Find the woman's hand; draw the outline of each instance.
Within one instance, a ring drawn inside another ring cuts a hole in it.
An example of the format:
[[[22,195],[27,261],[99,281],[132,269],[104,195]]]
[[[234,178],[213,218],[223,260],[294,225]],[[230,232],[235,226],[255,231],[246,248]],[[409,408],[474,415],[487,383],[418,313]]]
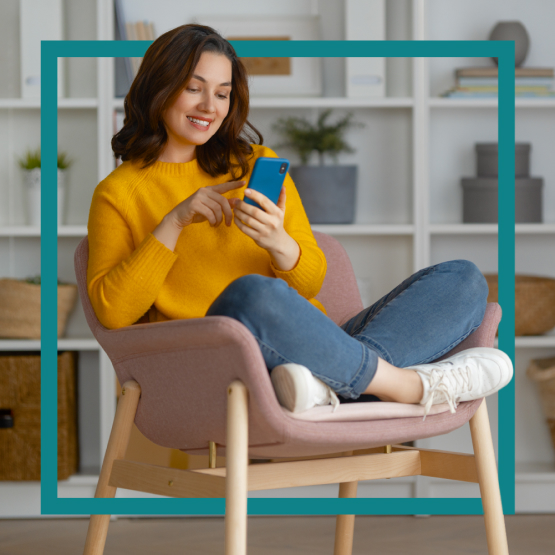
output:
[[[251,189],[245,189],[245,195],[260,205],[264,210],[246,203],[239,199],[230,199],[230,203],[233,208],[235,225],[244,233],[252,238],[259,247],[266,249],[269,253],[275,266],[280,270],[287,271],[293,268],[297,263],[300,253],[300,249],[297,243],[284,229],[284,221],[286,201],[285,187],[282,187],[277,205],[272,202],[265,196],[259,192]]]
[[[230,226],[232,222],[232,214],[230,206],[230,201],[222,195],[232,190],[243,187],[246,181],[232,181],[211,186],[202,187],[192,195],[176,206],[168,215],[176,226],[181,229],[193,223],[199,223],[208,220],[212,227],[216,227],[220,225],[225,217],[226,226]]]
[[[230,226],[233,218],[229,200],[222,195],[224,193],[244,186],[245,181],[234,181],[211,186],[202,187],[192,195],[180,203],[165,216],[162,221],[152,233],[159,241],[172,251],[174,250],[179,236],[184,227],[193,223],[198,223],[208,220],[212,227],[220,226],[225,216],[226,225]]]

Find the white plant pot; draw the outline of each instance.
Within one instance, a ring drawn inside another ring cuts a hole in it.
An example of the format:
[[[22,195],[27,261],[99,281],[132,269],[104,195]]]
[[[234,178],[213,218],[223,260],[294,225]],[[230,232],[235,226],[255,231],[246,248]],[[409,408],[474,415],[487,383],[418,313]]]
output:
[[[25,183],[27,191],[28,225],[39,227],[41,224],[41,168],[36,168],[25,172]],[[65,171],[58,169],[57,174],[58,203],[57,210],[57,222],[58,226],[62,226],[62,219],[64,207],[65,185]]]

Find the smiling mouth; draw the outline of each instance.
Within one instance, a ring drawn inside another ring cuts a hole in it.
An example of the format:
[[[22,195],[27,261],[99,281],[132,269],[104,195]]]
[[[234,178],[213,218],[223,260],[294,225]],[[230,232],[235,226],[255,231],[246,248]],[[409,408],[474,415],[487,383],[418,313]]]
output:
[[[208,121],[198,119],[193,117],[187,116],[187,119],[194,124],[200,126],[204,128],[206,128],[209,126],[210,122]]]

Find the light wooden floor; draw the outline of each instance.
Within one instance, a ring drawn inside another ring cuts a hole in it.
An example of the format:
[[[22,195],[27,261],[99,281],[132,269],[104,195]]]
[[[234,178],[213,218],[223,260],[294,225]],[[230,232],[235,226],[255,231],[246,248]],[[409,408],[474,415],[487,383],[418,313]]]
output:
[[[468,516],[434,516],[426,518],[405,517],[359,516],[356,522],[353,555],[392,554],[430,555],[487,554],[486,542],[482,517]],[[165,519],[119,519],[110,523],[105,555],[212,555],[223,554],[224,524],[221,518],[169,518]],[[333,551],[333,540],[335,521],[334,517],[249,517],[248,555],[331,555]],[[88,523],[86,519],[43,520],[0,520],[0,554],[7,555],[77,555],[82,553]],[[519,515],[506,517],[511,555],[553,555],[555,551],[555,515]]]

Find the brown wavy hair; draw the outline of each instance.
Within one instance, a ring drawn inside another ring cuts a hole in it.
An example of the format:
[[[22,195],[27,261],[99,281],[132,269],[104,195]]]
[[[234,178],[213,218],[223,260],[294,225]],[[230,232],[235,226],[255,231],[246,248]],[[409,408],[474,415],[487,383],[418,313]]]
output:
[[[199,166],[207,173],[213,177],[230,172],[238,180],[249,172],[248,158],[254,152],[250,143],[262,144],[263,138],[259,131],[247,120],[249,109],[249,94],[246,70],[231,44],[211,27],[195,24],[187,24],[166,32],[153,42],[146,52],[138,72],[124,101],[125,116],[123,128],[112,138],[112,149],[116,158],[120,157],[124,161],[141,161],[144,168],[154,163],[167,143],[168,137],[162,116],[164,110],[172,104],[188,83],[203,52],[211,52],[227,56],[232,65],[232,86],[229,112],[218,130],[205,144],[196,146],[196,155]],[[234,174],[239,169],[239,175]]]

